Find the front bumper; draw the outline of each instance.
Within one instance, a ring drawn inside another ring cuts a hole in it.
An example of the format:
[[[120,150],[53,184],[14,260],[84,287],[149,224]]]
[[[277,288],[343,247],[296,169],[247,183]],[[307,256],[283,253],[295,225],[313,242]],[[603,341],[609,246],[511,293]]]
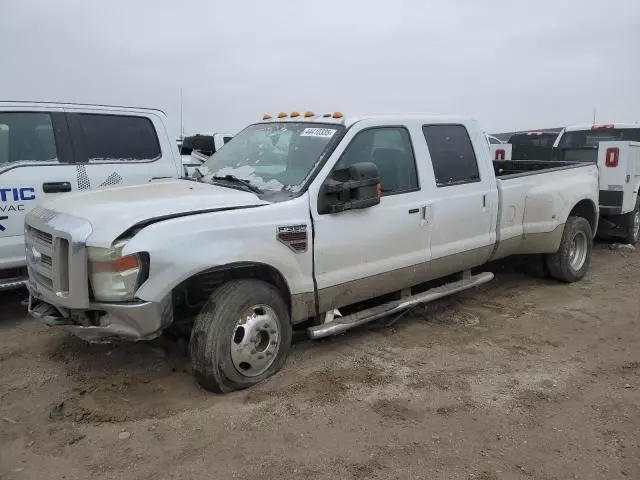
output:
[[[171,299],[170,295],[162,302],[146,302],[142,301],[118,304],[98,303],[92,304],[88,310],[81,310],[67,309],[56,306],[36,296],[30,290],[29,305],[29,313],[49,326],[58,326],[63,327],[71,333],[86,341],[94,343],[102,343],[117,340],[127,340],[132,341],[149,340],[159,336],[162,332],[173,320]]]

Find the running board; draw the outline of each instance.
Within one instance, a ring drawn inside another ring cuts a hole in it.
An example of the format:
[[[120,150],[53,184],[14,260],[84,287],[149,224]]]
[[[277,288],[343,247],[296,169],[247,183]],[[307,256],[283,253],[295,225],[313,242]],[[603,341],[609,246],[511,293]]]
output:
[[[463,279],[443,285],[415,295],[396,300],[342,317],[337,318],[332,322],[308,328],[307,333],[310,339],[318,339],[329,336],[339,334],[357,326],[362,325],[388,315],[400,312],[415,305],[426,303],[487,283],[494,278],[494,273],[486,272],[471,276],[464,275]]]
[[[19,288],[26,287],[27,279],[19,278],[9,278],[0,280],[0,291],[7,290],[11,290]]]

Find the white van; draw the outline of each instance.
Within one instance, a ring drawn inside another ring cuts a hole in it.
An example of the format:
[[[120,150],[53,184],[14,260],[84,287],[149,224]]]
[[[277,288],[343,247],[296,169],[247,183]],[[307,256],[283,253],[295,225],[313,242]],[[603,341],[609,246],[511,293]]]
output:
[[[21,286],[26,278],[24,242],[24,217],[29,210],[48,199],[71,192],[128,183],[145,182],[158,177],[180,177],[182,170],[176,145],[168,136],[166,117],[162,110],[92,105],[0,101],[0,290]]]

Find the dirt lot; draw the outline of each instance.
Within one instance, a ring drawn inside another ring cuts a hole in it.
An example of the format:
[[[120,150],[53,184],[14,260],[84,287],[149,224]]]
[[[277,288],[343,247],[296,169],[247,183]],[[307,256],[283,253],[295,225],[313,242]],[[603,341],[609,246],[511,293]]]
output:
[[[188,372],[188,361],[177,345],[164,338],[151,344],[90,346],[61,331],[48,329],[26,316],[19,302],[23,293],[0,296],[0,479],[183,479],[194,478],[221,479],[479,479],[640,479],[640,253],[599,245],[589,275],[581,284],[565,285],[529,277],[498,265],[496,281],[405,316],[392,327],[370,327],[320,342],[301,341],[294,346],[292,357],[280,374],[257,388],[225,396],[213,396],[199,389]]]

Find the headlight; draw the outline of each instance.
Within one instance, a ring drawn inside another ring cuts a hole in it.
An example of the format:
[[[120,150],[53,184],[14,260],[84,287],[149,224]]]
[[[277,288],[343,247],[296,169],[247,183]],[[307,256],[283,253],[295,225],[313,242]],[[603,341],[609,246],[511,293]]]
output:
[[[89,278],[94,298],[99,301],[112,302],[133,300],[136,291],[146,276],[147,254],[141,253],[122,256],[122,251],[127,242],[123,241],[115,244],[110,248],[88,247],[88,266]]]

